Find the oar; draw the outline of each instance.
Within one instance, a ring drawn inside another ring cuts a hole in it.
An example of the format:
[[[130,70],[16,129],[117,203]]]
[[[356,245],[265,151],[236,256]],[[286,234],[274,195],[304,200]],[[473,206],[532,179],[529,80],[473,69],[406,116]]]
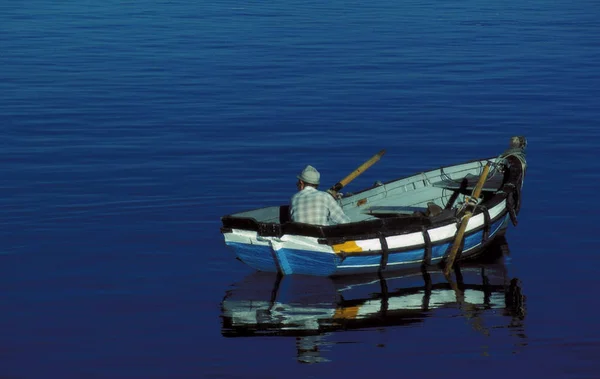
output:
[[[454,263],[455,258],[462,242],[467,225],[473,213],[474,208],[472,206],[468,206],[464,216],[463,217],[450,252],[446,262],[444,273],[447,276],[450,272]],[[479,198],[481,191],[489,173],[491,165],[491,162],[488,162],[484,167],[481,175],[472,194],[472,198],[476,200]]]
[[[385,150],[383,149],[361,165],[355,170],[347,176],[333,186],[327,191],[335,197],[335,194],[366,170],[379,160],[385,153]]]

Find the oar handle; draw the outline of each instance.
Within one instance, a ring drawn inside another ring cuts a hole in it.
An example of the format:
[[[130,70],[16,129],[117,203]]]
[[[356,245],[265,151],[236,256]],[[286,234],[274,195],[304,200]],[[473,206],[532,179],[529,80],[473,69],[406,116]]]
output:
[[[339,191],[349,183],[379,160],[385,153],[385,149],[383,149],[368,160],[347,176],[330,188],[330,191],[337,192]]]

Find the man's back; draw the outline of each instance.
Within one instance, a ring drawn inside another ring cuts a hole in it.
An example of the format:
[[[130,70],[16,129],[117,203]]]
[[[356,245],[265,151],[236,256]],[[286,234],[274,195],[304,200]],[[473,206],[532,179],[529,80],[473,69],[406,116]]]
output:
[[[351,222],[350,220],[344,213],[338,203],[334,200],[332,196],[325,192],[319,191],[313,187],[307,186],[292,197],[291,201],[290,214],[292,221],[318,225],[332,225]]]

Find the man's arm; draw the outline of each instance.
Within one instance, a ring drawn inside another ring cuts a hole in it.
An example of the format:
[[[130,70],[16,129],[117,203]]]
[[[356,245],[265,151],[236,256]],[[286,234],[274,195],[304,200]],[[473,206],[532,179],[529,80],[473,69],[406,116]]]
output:
[[[340,205],[330,196],[328,196],[329,200],[328,202],[328,206],[330,213],[330,221],[334,224],[338,224],[349,223],[350,219],[344,212]]]

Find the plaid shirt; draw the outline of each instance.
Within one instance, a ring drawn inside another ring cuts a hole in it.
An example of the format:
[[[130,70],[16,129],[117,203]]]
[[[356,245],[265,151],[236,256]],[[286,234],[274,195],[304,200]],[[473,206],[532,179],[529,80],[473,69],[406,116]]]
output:
[[[317,225],[332,225],[350,222],[350,219],[344,213],[340,206],[331,195],[325,192],[319,191],[312,187],[306,186],[305,188],[294,195],[291,200],[290,215],[292,221]]]

